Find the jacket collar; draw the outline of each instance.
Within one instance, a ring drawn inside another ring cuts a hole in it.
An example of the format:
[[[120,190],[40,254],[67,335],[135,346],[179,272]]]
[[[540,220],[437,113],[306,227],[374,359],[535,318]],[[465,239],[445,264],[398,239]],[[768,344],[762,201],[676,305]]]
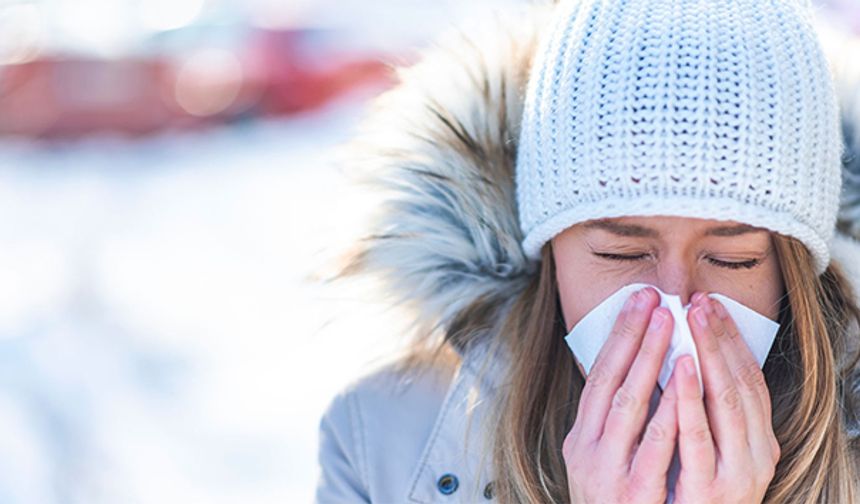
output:
[[[448,389],[441,408],[410,483],[408,497],[410,502],[420,503],[451,502],[451,496],[442,495],[436,486],[441,475],[451,474],[457,477],[460,486],[457,492],[458,502],[479,502],[486,499],[485,490],[492,481],[492,437],[493,427],[492,408],[496,391],[503,381],[509,360],[500,352],[485,361],[489,347],[487,340],[483,340],[465,349],[458,347],[457,352],[461,355],[461,364]],[[485,364],[489,365],[484,371],[480,368]]]

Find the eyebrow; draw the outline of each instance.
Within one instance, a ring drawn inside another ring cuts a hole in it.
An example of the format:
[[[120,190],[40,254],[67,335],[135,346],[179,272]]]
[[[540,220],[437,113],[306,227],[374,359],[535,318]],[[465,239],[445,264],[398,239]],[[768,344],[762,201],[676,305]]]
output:
[[[658,231],[654,229],[634,224],[623,224],[616,222],[605,220],[597,220],[584,223],[585,227],[591,229],[601,229],[620,236],[633,237],[658,238],[660,235]],[[711,236],[728,237],[751,233],[764,232],[766,229],[745,224],[717,226],[707,229],[704,236]]]

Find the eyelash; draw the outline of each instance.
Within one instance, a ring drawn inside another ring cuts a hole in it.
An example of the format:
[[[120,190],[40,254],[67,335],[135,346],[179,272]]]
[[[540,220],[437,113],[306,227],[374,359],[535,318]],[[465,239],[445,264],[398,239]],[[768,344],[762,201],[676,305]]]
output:
[[[711,258],[707,258],[711,263],[719,267],[723,267],[729,269],[749,269],[757,267],[761,260],[755,259],[736,263],[721,261]],[[642,254],[634,256],[630,256],[604,253],[595,253],[595,255],[612,260],[627,261],[634,261],[639,260],[647,256],[647,254]]]

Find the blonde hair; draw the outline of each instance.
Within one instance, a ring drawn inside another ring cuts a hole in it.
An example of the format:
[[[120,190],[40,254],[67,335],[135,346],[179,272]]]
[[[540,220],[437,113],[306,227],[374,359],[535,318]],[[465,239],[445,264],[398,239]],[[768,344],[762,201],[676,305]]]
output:
[[[839,265],[833,262],[819,278],[814,274],[812,258],[805,246],[795,239],[774,233],[774,242],[787,292],[781,301],[780,330],[763,369],[772,398],[774,430],[781,448],[781,457],[764,502],[849,503],[856,501],[857,447],[856,435],[849,435],[847,425],[855,422],[856,407],[852,387],[858,356],[857,342],[860,313],[851,286]],[[543,247],[541,270],[513,304],[493,344],[507,346],[512,356],[508,386],[500,391],[496,400],[493,455],[497,480],[495,487],[499,502],[569,502],[566,469],[561,450],[563,440],[573,423],[584,380],[575,365],[563,338],[566,333],[559,302],[550,242]]]

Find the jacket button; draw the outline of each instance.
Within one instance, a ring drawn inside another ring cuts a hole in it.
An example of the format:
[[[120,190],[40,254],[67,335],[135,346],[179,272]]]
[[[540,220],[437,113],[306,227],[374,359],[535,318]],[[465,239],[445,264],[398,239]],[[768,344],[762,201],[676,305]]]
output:
[[[459,485],[458,478],[454,475],[449,473],[443,475],[438,479],[437,484],[437,488],[442,494],[449,495],[456,491]]]
[[[483,492],[483,496],[487,499],[489,500],[493,498],[494,496],[494,481],[490,481],[485,487]]]

